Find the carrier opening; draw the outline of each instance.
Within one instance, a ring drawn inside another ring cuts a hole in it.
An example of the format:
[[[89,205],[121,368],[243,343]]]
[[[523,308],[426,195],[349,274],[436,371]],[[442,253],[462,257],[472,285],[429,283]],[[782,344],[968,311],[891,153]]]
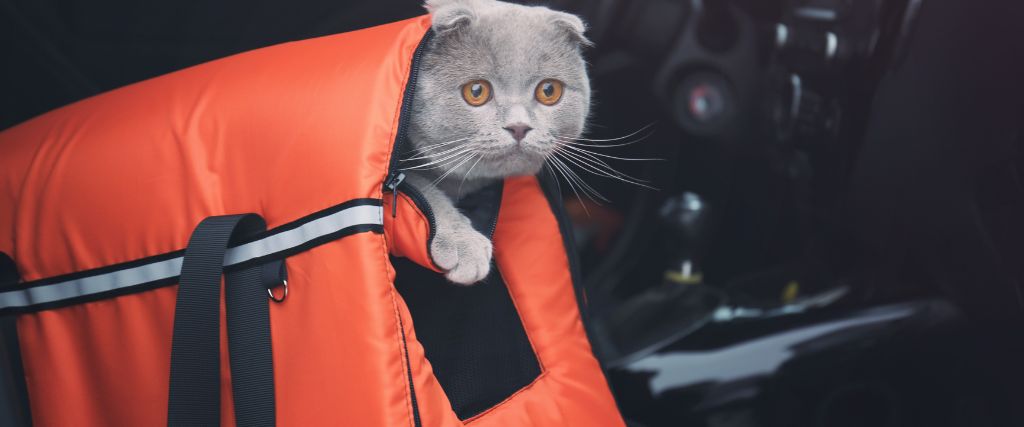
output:
[[[473,286],[461,286],[450,283],[442,275],[403,258],[391,258],[397,274],[395,285],[411,312],[417,336],[440,384],[460,420],[469,419],[497,405],[530,384],[541,375],[542,370],[498,266],[493,266],[490,276]],[[492,238],[497,222],[503,187],[500,182],[466,196],[457,205],[467,216],[478,231]]]

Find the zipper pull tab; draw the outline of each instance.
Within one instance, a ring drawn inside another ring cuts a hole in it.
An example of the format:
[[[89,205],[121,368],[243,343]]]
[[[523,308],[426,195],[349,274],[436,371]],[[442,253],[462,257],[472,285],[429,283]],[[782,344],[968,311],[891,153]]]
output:
[[[390,178],[386,184],[387,188],[391,190],[393,194],[392,213],[393,218],[397,216],[398,188],[401,183],[405,181],[406,176],[403,172],[399,172]]]

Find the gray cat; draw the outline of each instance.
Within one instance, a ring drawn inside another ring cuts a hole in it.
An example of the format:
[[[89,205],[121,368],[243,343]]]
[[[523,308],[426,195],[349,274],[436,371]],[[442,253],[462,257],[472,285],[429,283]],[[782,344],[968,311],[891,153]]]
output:
[[[414,148],[403,160],[408,183],[421,192],[435,214],[436,232],[430,250],[434,262],[445,271],[447,279],[458,284],[473,284],[486,277],[491,269],[492,245],[488,238],[473,229],[469,220],[453,206],[459,198],[497,180],[512,176],[537,174],[559,146],[559,141],[579,137],[583,131],[590,104],[590,89],[581,47],[590,43],[584,36],[585,24],[576,16],[542,7],[531,7],[490,0],[427,0],[425,5],[432,16],[432,25],[435,35],[425,50],[413,101],[413,112],[409,134]]]

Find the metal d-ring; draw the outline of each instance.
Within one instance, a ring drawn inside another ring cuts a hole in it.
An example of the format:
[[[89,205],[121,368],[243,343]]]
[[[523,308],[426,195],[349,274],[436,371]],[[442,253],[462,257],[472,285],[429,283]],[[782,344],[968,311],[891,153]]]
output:
[[[279,298],[276,297],[273,292],[273,288],[267,288],[268,295],[271,300],[277,303],[281,303],[288,297],[289,289],[288,285],[288,281],[286,280],[282,280],[281,284],[284,288],[283,295]]]

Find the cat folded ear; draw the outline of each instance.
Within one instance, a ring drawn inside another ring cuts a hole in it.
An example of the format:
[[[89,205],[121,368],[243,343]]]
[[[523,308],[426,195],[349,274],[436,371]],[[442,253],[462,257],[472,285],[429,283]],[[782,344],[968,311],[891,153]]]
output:
[[[476,16],[469,4],[468,0],[426,0],[424,6],[431,15],[432,21],[432,27],[436,34],[440,34],[465,27],[476,20]]]
[[[588,47],[594,45],[584,34],[586,30],[586,25],[578,16],[568,13],[553,11],[550,19],[552,24],[564,32],[571,41],[581,46]]]

